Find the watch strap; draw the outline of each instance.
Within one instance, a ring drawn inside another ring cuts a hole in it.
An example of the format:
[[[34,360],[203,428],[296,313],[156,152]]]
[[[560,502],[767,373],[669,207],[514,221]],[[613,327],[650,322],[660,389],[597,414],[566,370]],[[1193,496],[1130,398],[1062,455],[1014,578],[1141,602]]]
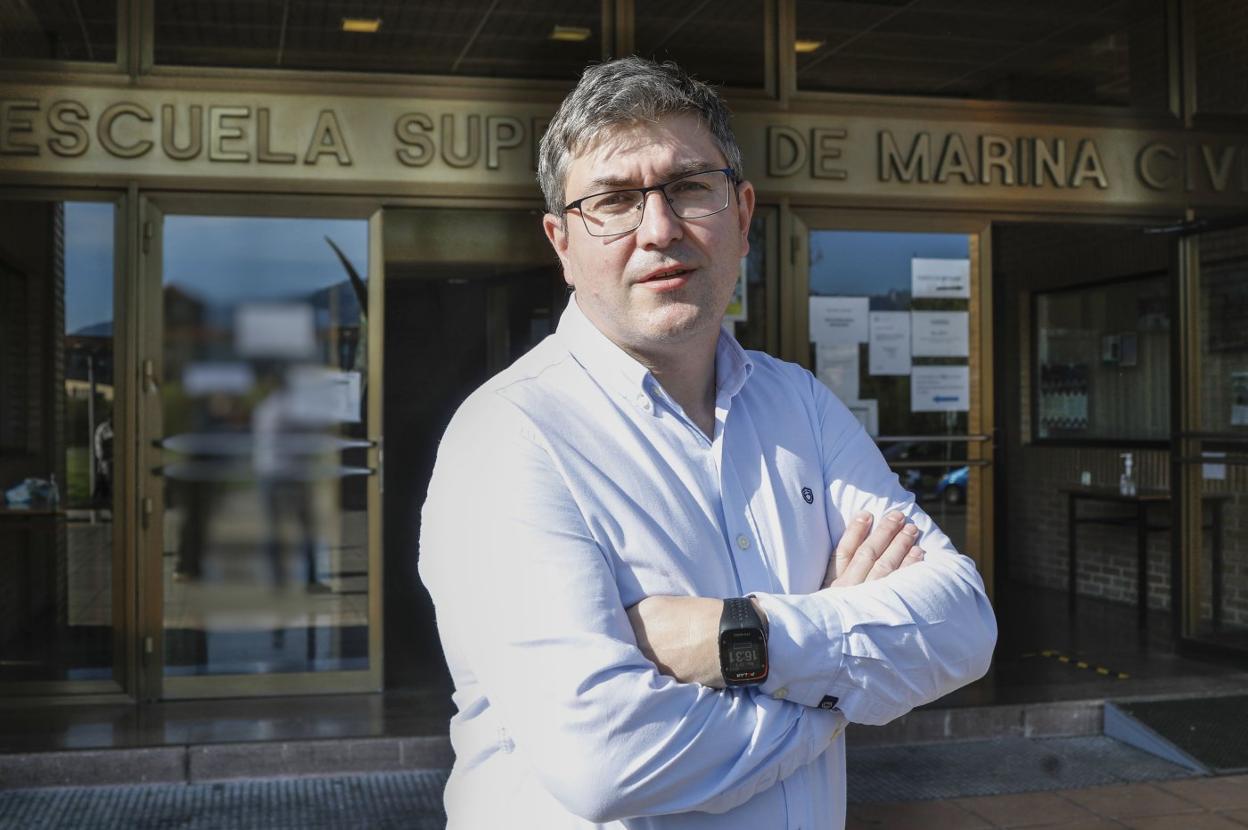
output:
[[[725,598],[720,621],[719,631],[721,635],[727,631],[752,628],[756,628],[762,630],[766,639],[767,633],[767,627],[753,607],[753,603],[751,597]]]

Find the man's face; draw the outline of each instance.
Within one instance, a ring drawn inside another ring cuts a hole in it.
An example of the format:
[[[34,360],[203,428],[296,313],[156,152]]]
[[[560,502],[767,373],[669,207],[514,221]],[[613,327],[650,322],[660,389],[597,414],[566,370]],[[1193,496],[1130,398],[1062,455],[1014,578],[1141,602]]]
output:
[[[727,210],[701,219],[682,220],[675,215],[659,191],[647,193],[642,225],[630,233],[606,237],[590,236],[577,210],[569,211],[564,222],[548,213],[543,226],[563,266],[565,281],[575,288],[579,307],[614,343],[636,354],[656,354],[717,331],[739,275],[739,261],[748,251],[748,232],[754,204],[754,190],[748,182],[735,187]],[[727,162],[700,119],[689,113],[610,129],[571,161],[565,184],[566,202],[608,190],[657,185],[689,173],[727,167]]]

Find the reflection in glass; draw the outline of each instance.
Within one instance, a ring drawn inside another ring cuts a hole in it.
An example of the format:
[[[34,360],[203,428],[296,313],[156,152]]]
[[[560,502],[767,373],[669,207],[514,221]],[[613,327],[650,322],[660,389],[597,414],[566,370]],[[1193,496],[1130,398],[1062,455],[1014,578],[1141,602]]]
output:
[[[864,3],[841,0],[798,0],[796,8],[797,86],[804,89],[1050,103],[1124,106],[1161,110],[1168,106],[1165,0],[1127,0],[1120,2],[1038,3],[1027,0],[1003,0],[981,3]]]
[[[115,458],[112,449],[121,442],[114,425],[113,303],[115,207],[110,203],[12,202],[0,202],[0,492],[0,681],[110,679],[113,675],[113,591],[112,568]]]
[[[114,0],[45,0],[45,2],[13,2],[0,4],[0,59],[38,59],[84,61],[111,63],[117,59],[118,3]]]
[[[232,674],[358,670],[368,668],[368,541],[366,441],[367,315],[367,221],[347,220],[170,216],[164,226],[164,358],[163,375],[165,518],[165,669],[167,674]]]
[[[494,0],[459,0],[453,3],[417,3],[389,0],[197,0],[175,4],[155,3],[155,59],[158,64],[239,67],[307,69],[502,77],[575,79],[588,62],[601,58],[601,4],[570,0],[549,0],[540,4],[501,2]]]
[[[969,390],[960,381],[968,370],[969,237],[960,234],[876,232],[813,230],[809,236],[811,364],[816,374],[861,421],[872,436],[900,436],[905,440],[881,440],[881,450],[901,481],[962,552],[968,553],[966,519],[970,482],[965,438],[968,428]]]
[[[674,60],[694,76],[711,84],[758,88],[763,86],[765,75],[764,39],[766,35],[763,0],[729,0],[674,3],[661,0],[637,0],[635,7],[636,53],[661,61]]]

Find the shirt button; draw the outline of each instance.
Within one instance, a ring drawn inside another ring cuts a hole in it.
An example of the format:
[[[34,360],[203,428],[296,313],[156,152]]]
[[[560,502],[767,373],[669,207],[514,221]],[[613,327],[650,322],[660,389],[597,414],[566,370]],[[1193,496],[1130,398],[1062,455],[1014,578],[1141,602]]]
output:
[[[783,687],[773,692],[772,697],[777,700],[783,700],[787,699],[789,693],[787,687]]]
[[[750,546],[750,539],[746,535],[742,534],[737,537],[736,541],[738,546],[741,550],[747,550]]]
[[[652,410],[652,401],[646,394],[642,393],[637,396],[637,404],[644,410],[648,412]]]

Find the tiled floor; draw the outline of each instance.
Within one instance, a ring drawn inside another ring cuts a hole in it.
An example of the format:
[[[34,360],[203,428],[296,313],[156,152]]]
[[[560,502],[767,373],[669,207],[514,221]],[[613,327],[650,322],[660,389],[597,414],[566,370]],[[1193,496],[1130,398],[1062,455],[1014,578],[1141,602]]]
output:
[[[1137,830],[1244,830],[1248,825],[1248,775],[1196,778],[1141,784],[1128,784],[1095,788],[904,803],[851,805],[846,830],[990,830],[996,828],[1061,828],[1065,830],[1100,830],[1104,828],[1133,828]]]

